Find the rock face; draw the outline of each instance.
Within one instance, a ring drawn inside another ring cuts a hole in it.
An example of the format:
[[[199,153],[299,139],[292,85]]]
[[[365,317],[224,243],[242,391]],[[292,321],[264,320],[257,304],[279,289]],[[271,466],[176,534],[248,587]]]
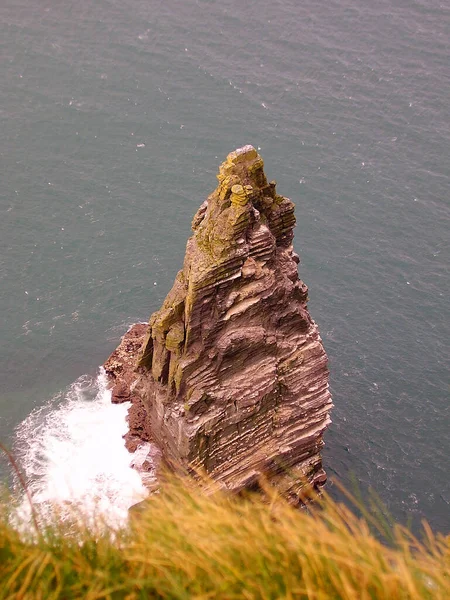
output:
[[[298,494],[304,485],[320,486],[325,480],[320,454],[332,404],[328,384],[327,358],[318,330],[307,309],[307,287],[298,277],[297,266],[300,260],[293,250],[294,205],[289,199],[277,194],[275,182],[268,182],[263,169],[263,160],[252,146],[246,146],[231,153],[219,168],[218,187],[200,207],[192,222],[193,236],[188,240],[184,264],[161,308],[151,316],[148,326],[138,325],[131,329],[104,366],[113,383],[113,401],[132,400],[127,445],[131,450],[142,440],[152,440],[159,448],[165,461],[175,470],[203,469],[216,480],[235,491],[254,485],[262,473],[287,496]]]

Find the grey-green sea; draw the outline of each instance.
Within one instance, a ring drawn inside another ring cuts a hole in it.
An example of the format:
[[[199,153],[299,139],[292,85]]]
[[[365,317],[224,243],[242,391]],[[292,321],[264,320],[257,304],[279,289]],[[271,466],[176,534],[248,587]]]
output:
[[[160,306],[182,264],[192,216],[216,184],[217,167],[234,148],[253,143],[264,157],[267,176],[277,181],[279,192],[296,202],[297,225],[294,245],[301,258],[300,275],[310,288],[309,310],[319,326],[328,355],[334,404],[332,424],[325,435],[324,465],[331,480],[327,490],[338,498],[335,479],[366,494],[371,487],[394,517],[402,522],[428,520],[434,529],[450,532],[449,395],[450,4],[439,0],[110,0],[3,0],[0,5],[0,316],[0,441],[12,450],[23,471],[34,502],[42,506],[69,501],[88,508],[96,506],[116,520],[125,518],[127,508],[146,493],[121,440],[126,430],[126,406],[112,406],[99,368],[132,322],[145,321]],[[1,479],[15,485],[8,460],[1,458]]]

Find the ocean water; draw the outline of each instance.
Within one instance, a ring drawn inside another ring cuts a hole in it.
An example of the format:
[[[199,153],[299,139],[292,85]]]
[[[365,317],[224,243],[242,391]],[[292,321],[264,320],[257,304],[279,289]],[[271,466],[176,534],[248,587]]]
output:
[[[119,521],[143,491],[122,444],[126,407],[111,406],[98,369],[131,323],[145,319],[159,307],[181,265],[192,216],[216,183],[217,166],[230,151],[249,142],[260,149],[269,179],[277,179],[279,191],[296,202],[297,224],[294,246],[301,257],[300,274],[310,288],[310,311],[319,325],[329,355],[334,406],[323,459],[328,474],[349,486],[374,489],[394,516],[404,522],[426,518],[436,530],[450,531],[449,346],[450,4],[436,0],[332,0],[325,2],[282,0],[119,0],[3,0],[0,6],[0,154],[2,178],[0,188],[0,440],[16,453],[36,502],[74,501],[89,508],[95,502]],[[13,482],[8,463],[1,461],[1,478]]]

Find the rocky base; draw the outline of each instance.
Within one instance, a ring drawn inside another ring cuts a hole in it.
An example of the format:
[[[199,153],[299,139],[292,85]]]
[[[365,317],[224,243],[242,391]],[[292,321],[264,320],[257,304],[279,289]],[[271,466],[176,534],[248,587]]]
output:
[[[139,323],[132,326],[122,338],[119,345],[110,356],[103,366],[110,382],[112,403],[131,402],[127,418],[129,430],[124,437],[126,448],[131,452],[135,452],[142,443],[152,441],[150,424],[147,416],[147,412],[138,393],[134,389],[136,378],[136,361],[149,328],[148,324]],[[142,470],[149,470],[150,465],[143,466]]]

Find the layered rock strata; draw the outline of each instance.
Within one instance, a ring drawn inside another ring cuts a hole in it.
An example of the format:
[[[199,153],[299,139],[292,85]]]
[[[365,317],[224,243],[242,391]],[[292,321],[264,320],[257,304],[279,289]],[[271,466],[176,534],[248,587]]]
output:
[[[266,180],[262,159],[253,146],[246,146],[231,153],[219,168],[218,187],[199,208],[192,223],[194,233],[187,243],[184,264],[161,308],[150,317],[149,325],[135,325],[124,337],[119,347],[104,365],[113,385],[113,401],[132,400],[127,443],[131,451],[142,441],[152,440],[159,448],[165,461],[175,470],[204,470],[213,478],[234,491],[254,485],[262,474],[287,495],[298,495],[304,485],[319,487],[326,479],[320,456],[324,431],[330,422],[331,399],[328,384],[327,358],[318,330],[307,309],[308,289],[298,276],[298,258],[293,249],[294,203],[277,193],[275,182]]]

